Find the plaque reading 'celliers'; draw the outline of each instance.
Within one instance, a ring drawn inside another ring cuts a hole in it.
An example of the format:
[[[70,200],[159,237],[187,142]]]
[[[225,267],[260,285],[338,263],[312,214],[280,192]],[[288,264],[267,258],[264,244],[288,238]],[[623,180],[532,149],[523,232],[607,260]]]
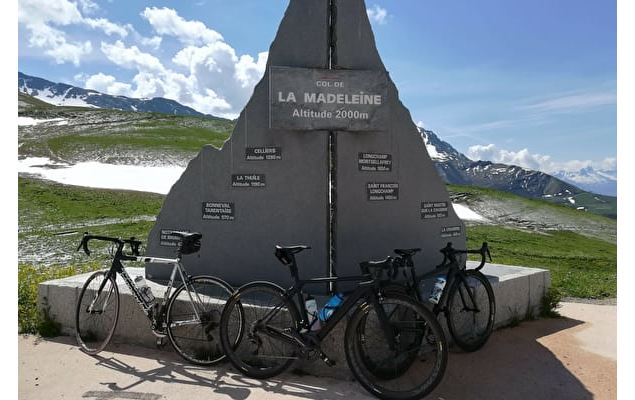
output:
[[[387,75],[386,71],[344,70],[330,70],[280,67],[270,66],[270,128],[293,130],[332,130],[355,131],[386,131],[388,122]]]

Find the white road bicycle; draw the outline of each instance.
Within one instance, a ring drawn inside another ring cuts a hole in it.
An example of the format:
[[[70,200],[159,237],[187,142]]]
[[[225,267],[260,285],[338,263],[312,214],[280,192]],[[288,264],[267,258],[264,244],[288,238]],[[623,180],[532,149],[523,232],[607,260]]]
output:
[[[91,275],[81,290],[76,309],[76,338],[81,349],[88,354],[95,355],[104,349],[113,337],[118,321],[120,306],[119,289],[116,282],[117,274],[121,276],[138,304],[151,323],[152,332],[157,336],[157,345],[162,346],[166,335],[174,349],[185,359],[198,365],[212,365],[225,358],[218,335],[220,318],[226,301],[233,293],[232,287],[221,279],[211,276],[189,276],[181,260],[183,254],[194,254],[200,250],[201,233],[172,232],[172,235],[180,239],[176,249],[176,259],[145,256],[139,254],[140,241],[134,238],[126,239],[85,234],[77,250],[83,249],[86,254],[91,255],[88,245],[90,240],[99,240],[113,243],[112,250],[112,263],[109,269],[98,271]],[[126,271],[122,261],[135,261],[160,264],[174,265],[162,300],[154,299],[146,284],[137,285]],[[177,275],[182,283],[172,292]],[[123,252],[127,244],[130,248],[130,253]]]

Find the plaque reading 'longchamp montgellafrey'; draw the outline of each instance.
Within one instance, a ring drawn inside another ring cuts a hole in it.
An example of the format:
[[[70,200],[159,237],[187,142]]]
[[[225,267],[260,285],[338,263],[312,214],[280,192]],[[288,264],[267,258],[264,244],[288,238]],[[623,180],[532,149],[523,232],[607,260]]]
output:
[[[332,70],[280,67],[271,66],[270,71],[270,128],[290,130],[332,130],[355,131],[382,131],[387,129],[389,120],[387,94],[387,73],[383,71],[349,70]]]
[[[245,157],[246,161],[273,161],[282,159],[282,151],[281,147],[246,147],[245,152]]]
[[[235,219],[234,212],[234,203],[228,202],[202,202],[202,219],[205,220],[233,221]]]
[[[379,201],[394,200],[398,200],[399,196],[399,183],[387,183],[371,182],[367,184],[367,199],[370,201]]]
[[[237,188],[265,188],[266,184],[265,174],[232,174],[232,187]]]
[[[360,152],[358,156],[358,167],[360,171],[375,172],[388,172],[392,171],[392,154],[369,153],[363,152],[365,153]]]
[[[448,202],[442,201],[444,202],[421,202],[421,219],[429,219],[444,218],[448,217]]]

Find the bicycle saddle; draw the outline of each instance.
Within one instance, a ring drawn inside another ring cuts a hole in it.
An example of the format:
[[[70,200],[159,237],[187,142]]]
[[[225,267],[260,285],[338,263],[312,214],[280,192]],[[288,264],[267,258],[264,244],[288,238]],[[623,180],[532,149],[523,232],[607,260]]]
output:
[[[393,264],[393,259],[390,257],[385,258],[387,259],[376,261],[369,261],[361,262],[360,265],[363,269],[365,267],[378,268],[391,268]]]
[[[412,256],[418,252],[421,251],[421,248],[414,248],[410,249],[394,249],[394,252],[398,255],[404,257],[408,257]]]
[[[275,245],[275,255],[282,263],[286,265],[291,264],[292,260],[291,256],[300,252],[307,249],[311,249],[311,247],[304,245],[285,246]]]
[[[180,238],[185,241],[188,240],[194,241],[202,238],[202,233],[192,232],[172,231],[171,234]]]

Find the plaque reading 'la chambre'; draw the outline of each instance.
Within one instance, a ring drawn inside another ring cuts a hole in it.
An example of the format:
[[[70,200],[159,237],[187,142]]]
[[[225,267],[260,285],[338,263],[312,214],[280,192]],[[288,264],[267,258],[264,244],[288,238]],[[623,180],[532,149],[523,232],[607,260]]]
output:
[[[387,73],[383,71],[353,70],[331,70],[281,67],[271,66],[270,71],[270,128],[290,130],[331,130],[354,131],[386,131],[389,120],[387,92]]]

